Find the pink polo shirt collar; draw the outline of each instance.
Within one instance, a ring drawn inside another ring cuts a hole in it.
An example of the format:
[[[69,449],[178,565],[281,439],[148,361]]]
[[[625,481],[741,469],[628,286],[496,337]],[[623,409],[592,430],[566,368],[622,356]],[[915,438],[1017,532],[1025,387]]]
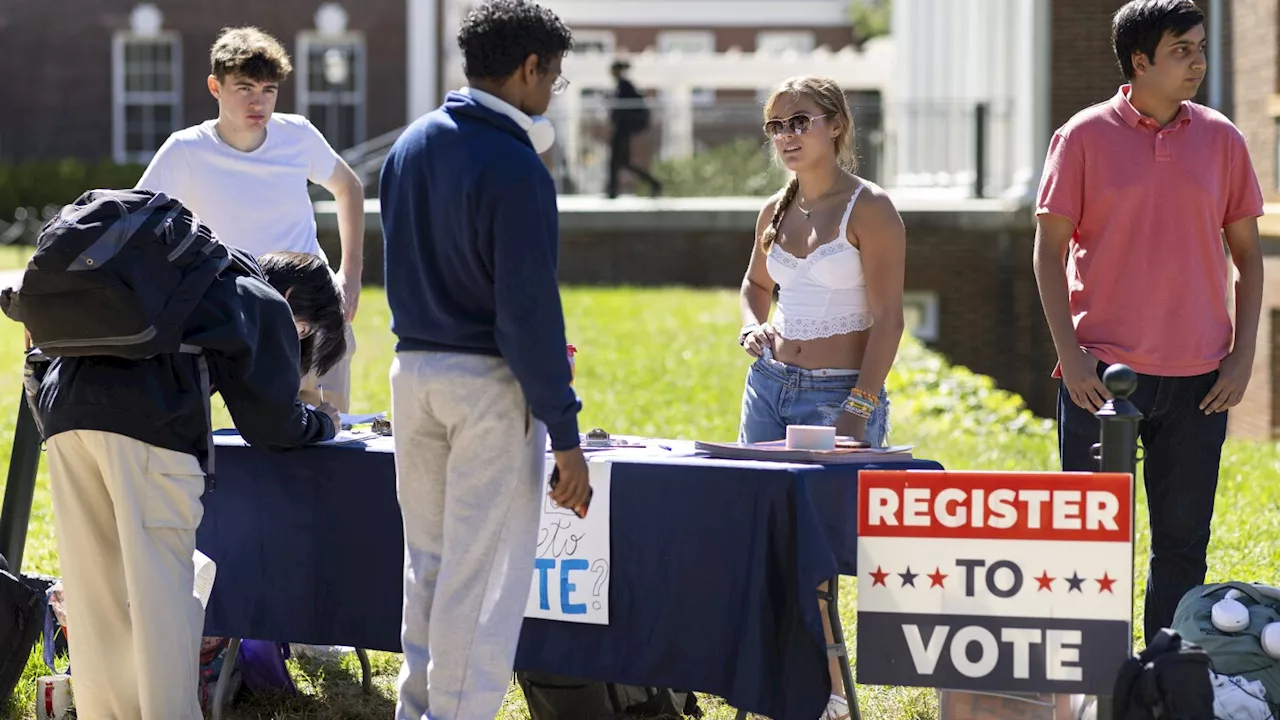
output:
[[[1152,128],[1159,129],[1156,121],[1145,116],[1133,106],[1129,98],[1132,87],[1129,83],[1119,86],[1118,91],[1111,100],[1112,107],[1131,128],[1136,128],[1141,124]],[[1182,127],[1191,123],[1193,115],[1188,101],[1182,101],[1179,110],[1169,125],[1169,128]]]

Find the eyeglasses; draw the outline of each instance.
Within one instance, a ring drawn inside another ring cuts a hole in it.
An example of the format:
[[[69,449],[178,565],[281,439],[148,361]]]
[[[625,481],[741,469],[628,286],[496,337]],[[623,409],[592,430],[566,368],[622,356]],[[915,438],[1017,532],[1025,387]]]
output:
[[[552,93],[558,95],[562,93],[569,86],[570,81],[562,75],[556,78],[552,85]]]
[[[770,120],[763,124],[763,130],[766,136],[775,139],[785,134],[802,135],[807,133],[812,127],[812,122],[816,119],[829,117],[830,113],[814,116],[803,114],[798,114],[782,120]]]

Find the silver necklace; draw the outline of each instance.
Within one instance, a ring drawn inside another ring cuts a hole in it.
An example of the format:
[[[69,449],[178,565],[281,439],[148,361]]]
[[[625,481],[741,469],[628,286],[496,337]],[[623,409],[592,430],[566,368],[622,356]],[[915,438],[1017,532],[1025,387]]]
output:
[[[834,186],[825,193],[815,202],[810,210],[806,210],[802,207],[799,199],[797,198],[795,202],[797,209],[799,209],[807,221],[810,218],[811,212],[817,208],[824,200],[839,189],[840,183],[837,182]]]

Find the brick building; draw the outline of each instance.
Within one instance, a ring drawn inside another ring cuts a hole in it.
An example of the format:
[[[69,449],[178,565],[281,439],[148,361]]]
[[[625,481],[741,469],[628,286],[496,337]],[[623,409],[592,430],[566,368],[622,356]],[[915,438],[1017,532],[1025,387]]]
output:
[[[163,0],[140,4],[132,0],[18,0],[0,4],[0,108],[0,161],[68,157],[143,163],[171,131],[215,116],[217,106],[205,87],[209,68],[208,51],[220,28],[230,25],[256,25],[282,39],[293,58],[295,73],[281,89],[278,110],[307,114],[338,148],[402,127],[406,119],[406,0],[367,0],[322,8],[319,0],[222,0],[214,4]]]
[[[1267,213],[1259,222],[1266,256],[1264,270],[1267,280],[1259,331],[1258,350],[1250,388],[1233,423],[1239,434],[1259,438],[1280,438],[1280,160],[1277,134],[1280,129],[1280,72],[1277,67],[1280,57],[1280,3],[1275,0],[1235,0],[1232,4],[1233,21],[1231,30],[1233,91],[1232,118],[1245,135],[1264,194],[1268,202]]]
[[[439,103],[443,90],[463,84],[453,35],[470,0],[367,0],[339,3],[316,0],[221,0],[215,3],[191,3],[184,0],[13,0],[0,5],[0,108],[0,161],[65,157],[143,163],[171,131],[212,117],[217,108],[205,87],[209,48],[221,27],[253,24],[280,38],[294,58],[295,74],[282,88],[278,110],[306,114],[340,150],[394,131]],[[770,48],[805,52],[819,46],[843,47],[852,40],[846,0],[660,0],[545,0],[575,30],[583,50],[639,52],[648,48],[685,51]]]

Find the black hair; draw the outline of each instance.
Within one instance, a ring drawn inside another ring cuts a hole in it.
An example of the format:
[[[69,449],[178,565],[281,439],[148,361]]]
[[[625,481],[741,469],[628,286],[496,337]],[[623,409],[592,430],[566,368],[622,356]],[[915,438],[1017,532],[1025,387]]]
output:
[[[540,73],[548,72],[553,56],[563,56],[573,48],[572,32],[552,11],[530,0],[490,0],[470,10],[457,34],[457,41],[464,58],[464,73],[468,79],[505,80],[520,68],[530,55],[537,55]]]
[[[308,337],[301,339],[301,372],[304,376],[312,371],[317,375],[324,375],[345,356],[347,351],[342,296],[331,271],[320,257],[308,253],[281,251],[266,254],[257,259],[270,285],[286,299],[296,319],[308,324],[312,330]]]
[[[1193,0],[1130,0],[1113,15],[1112,40],[1113,48],[1125,79],[1133,80],[1135,73],[1132,57],[1136,53],[1142,53],[1154,64],[1156,51],[1165,33],[1169,32],[1175,37],[1180,37],[1196,26],[1204,23],[1205,15]]]

